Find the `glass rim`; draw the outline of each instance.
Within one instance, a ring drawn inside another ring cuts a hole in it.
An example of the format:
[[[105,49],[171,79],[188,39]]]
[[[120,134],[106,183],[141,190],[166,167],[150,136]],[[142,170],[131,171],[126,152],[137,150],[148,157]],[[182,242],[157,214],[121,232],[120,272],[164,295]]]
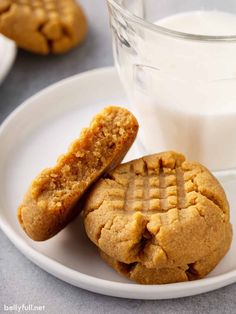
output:
[[[217,42],[232,42],[236,41],[236,35],[223,36],[203,35],[194,34],[177,31],[158,25],[155,24],[145,20],[142,18],[134,14],[130,11],[126,9],[115,0],[107,0],[108,4],[109,3],[116,9],[124,16],[129,19],[152,31],[158,32],[171,37],[195,41]]]

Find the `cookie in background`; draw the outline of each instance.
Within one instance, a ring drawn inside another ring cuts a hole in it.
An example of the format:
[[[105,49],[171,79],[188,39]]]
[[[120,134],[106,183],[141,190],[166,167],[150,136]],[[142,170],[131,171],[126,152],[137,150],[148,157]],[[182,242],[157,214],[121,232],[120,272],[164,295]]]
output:
[[[73,0],[49,0],[45,1],[41,0],[36,1],[32,0],[20,1],[22,0],[0,0],[0,33],[13,40],[14,40],[19,47],[32,52],[45,55],[51,53],[56,54],[65,53],[82,42],[85,38],[87,33],[87,19],[80,5]]]

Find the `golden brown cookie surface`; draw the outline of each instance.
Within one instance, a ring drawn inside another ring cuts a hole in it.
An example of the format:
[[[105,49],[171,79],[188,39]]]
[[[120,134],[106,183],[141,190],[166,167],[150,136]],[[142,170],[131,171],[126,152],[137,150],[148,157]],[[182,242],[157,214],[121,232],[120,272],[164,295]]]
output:
[[[81,42],[85,38],[87,31],[87,23],[86,18],[80,6],[73,0],[0,0],[0,32],[16,42],[19,47],[39,54],[58,53],[66,52]]]
[[[137,282],[141,284],[165,284],[172,283],[195,280],[200,279],[207,275],[219,262],[222,259],[229,249],[230,244],[231,240],[231,234],[227,233],[229,237],[226,242],[223,242],[221,247],[216,250],[211,252],[210,255],[204,257],[195,263],[191,264],[167,268],[149,268],[145,267],[142,263],[136,262],[131,264],[127,264],[117,261],[100,250],[100,254],[103,260],[119,273],[127,277],[132,280]]]
[[[88,128],[83,130],[80,136],[70,147],[67,153],[59,158],[57,164],[52,168],[46,169],[39,174],[32,183],[27,192],[21,205],[18,210],[18,219],[23,228],[30,237],[35,240],[45,240],[51,237],[61,230],[78,212],[79,208],[75,206],[88,187],[103,174],[119,164],[132,144],[136,136],[138,129],[138,124],[135,118],[128,110],[118,107],[108,107],[95,117]]]
[[[167,152],[145,157],[119,166],[104,178],[99,180],[92,189],[85,205],[84,218],[86,231],[90,239],[106,254],[116,261],[127,264],[138,263],[143,267],[151,269],[156,268],[161,269],[176,268],[187,269],[188,265],[196,263],[220,248],[224,242],[228,249],[232,236],[232,232],[229,220],[229,206],[224,192],[219,183],[206,168],[197,163],[186,161],[183,155],[173,152]]]

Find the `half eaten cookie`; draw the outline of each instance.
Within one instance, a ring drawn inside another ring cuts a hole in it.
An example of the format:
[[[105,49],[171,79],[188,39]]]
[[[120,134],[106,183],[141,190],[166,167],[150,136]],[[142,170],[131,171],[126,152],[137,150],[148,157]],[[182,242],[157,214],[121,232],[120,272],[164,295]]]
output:
[[[59,158],[57,164],[53,167],[42,171],[32,182],[18,210],[18,219],[22,227],[31,239],[39,241],[46,240],[58,233],[71,219],[77,215],[79,211],[77,203],[91,184],[97,180],[102,174],[110,170],[119,164],[131,146],[136,136],[138,129],[138,123],[134,116],[126,109],[117,107],[109,107],[105,109],[93,119],[89,127],[83,130],[79,138],[73,142],[67,153]]]

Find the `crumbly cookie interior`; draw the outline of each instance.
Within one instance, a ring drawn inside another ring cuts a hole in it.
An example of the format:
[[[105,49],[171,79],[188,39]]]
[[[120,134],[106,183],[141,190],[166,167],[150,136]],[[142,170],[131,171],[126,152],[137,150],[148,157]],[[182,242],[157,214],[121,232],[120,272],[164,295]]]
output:
[[[69,215],[71,210],[85,191],[101,174],[109,170],[121,161],[136,137],[138,126],[136,119],[125,109],[116,107],[107,108],[94,118],[89,128],[83,130],[79,139],[72,144],[67,153],[59,158],[56,166],[45,170],[39,174],[32,183],[18,212],[18,217],[24,229],[28,222],[35,224],[35,222],[43,219],[42,214],[47,215],[58,215],[63,218],[59,218],[59,225],[63,220],[65,215]]]

